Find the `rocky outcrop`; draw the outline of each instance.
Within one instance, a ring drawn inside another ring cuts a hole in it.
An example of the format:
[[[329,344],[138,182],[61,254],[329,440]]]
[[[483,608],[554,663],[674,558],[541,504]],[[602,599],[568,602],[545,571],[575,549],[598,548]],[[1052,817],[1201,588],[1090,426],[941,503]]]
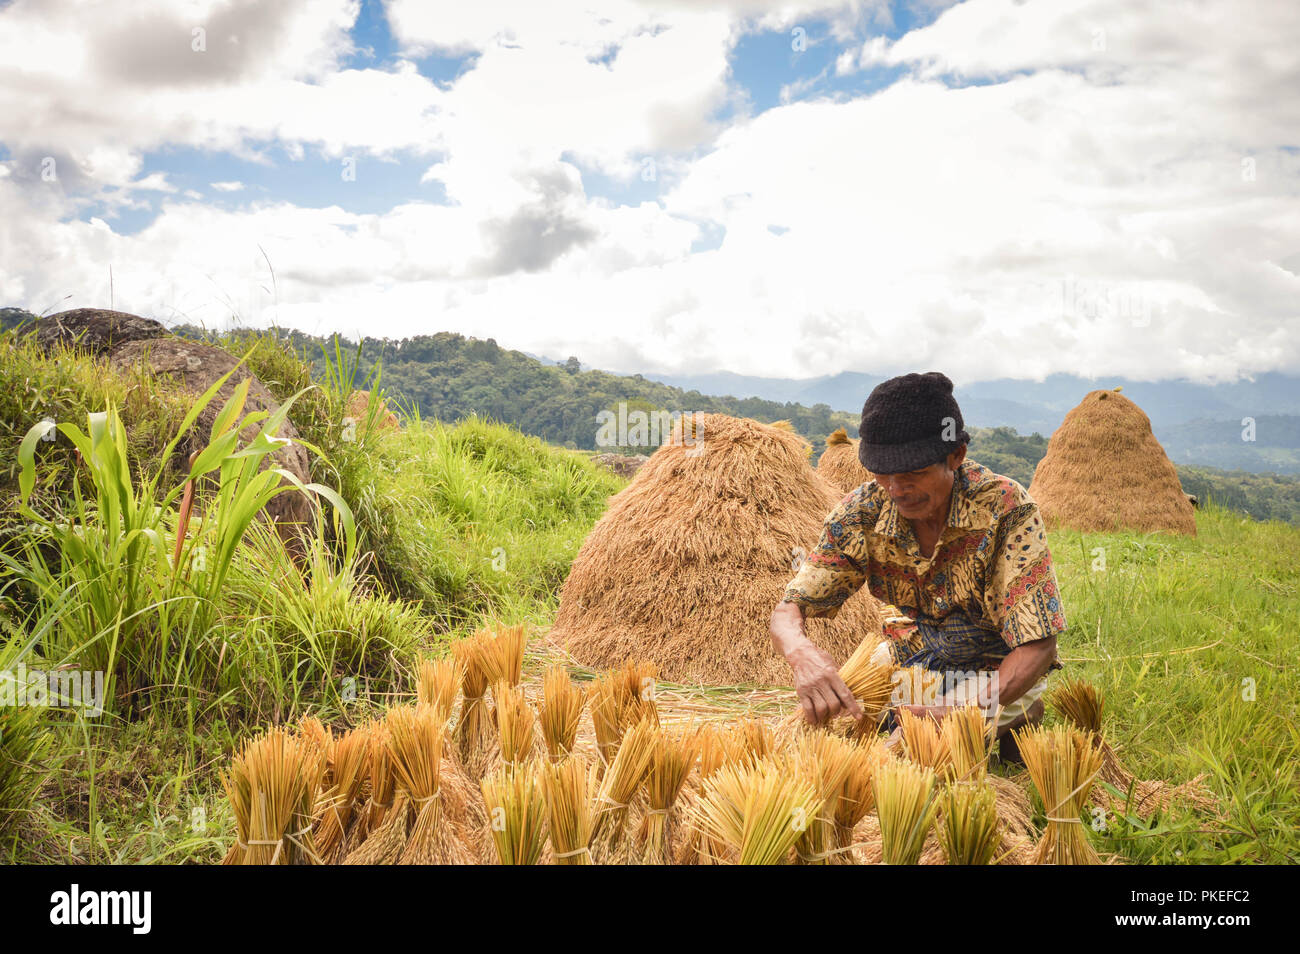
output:
[[[238,363],[228,352],[214,346],[179,338],[160,338],[115,344],[108,359],[112,367],[123,370],[146,366],[156,374],[171,377],[197,398]],[[267,388],[244,366],[231,376],[199,415],[178,450],[187,460],[191,452],[209,444],[213,424],[237,385],[246,378],[252,378],[243,415],[260,409],[273,413],[280,407]],[[276,494],[264,510],[273,521],[282,539],[297,551],[297,529],[310,531],[314,525],[311,519],[313,503],[309,496],[295,491]],[[298,432],[287,418],[275,436],[289,439],[290,443],[282,447],[268,460],[293,474],[304,483],[308,481],[309,463],[305,449],[297,442]],[[261,425],[249,425],[241,434],[241,444],[252,441]]]
[[[627,455],[609,453],[590,456],[592,462],[603,466],[619,476],[630,480],[649,458],[645,454]]]
[[[97,356],[107,356],[117,347],[135,341],[164,338],[170,334],[164,325],[155,320],[117,311],[93,308],[79,308],[40,318],[35,321],[33,330],[38,346],[47,353],[51,353],[60,345],[67,345]]]

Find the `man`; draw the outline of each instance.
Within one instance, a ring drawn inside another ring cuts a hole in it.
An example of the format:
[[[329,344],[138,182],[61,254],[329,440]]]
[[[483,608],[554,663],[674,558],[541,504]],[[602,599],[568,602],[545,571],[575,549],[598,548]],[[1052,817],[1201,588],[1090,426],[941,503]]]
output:
[[[861,719],[862,710],[840,678],[834,660],[807,638],[805,617],[834,617],[845,600],[866,583],[873,596],[886,604],[886,635],[872,659],[916,666],[946,674],[946,692],[932,704],[907,706],[916,714],[940,715],[978,692],[996,723],[1004,760],[1019,761],[1009,730],[1041,720],[1047,671],[1061,668],[1056,649],[1057,636],[1066,625],[1042,517],[1023,486],[965,458],[968,438],[950,380],[938,371],[894,377],[874,388],[864,405],[860,428],[859,459],[874,478],[846,495],[826,519],[818,545],[803,563],[770,617],[772,643],[792,667],[795,685],[806,719],[816,725],[844,712]],[[896,703],[922,702],[913,696]]]

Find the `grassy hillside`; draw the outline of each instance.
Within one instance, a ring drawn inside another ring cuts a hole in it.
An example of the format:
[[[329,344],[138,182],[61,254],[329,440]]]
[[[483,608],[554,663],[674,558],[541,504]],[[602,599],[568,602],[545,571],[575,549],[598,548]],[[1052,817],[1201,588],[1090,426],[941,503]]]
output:
[[[252,523],[235,535],[229,514],[211,513],[186,531],[177,521],[181,475],[166,467],[166,447],[191,403],[144,375],[122,381],[84,357],[47,361],[9,336],[0,336],[0,436],[7,518],[0,544],[0,672],[98,661],[115,675],[108,711],[96,718],[31,707],[0,709],[0,855],[10,861],[85,862],[218,861],[231,841],[233,824],[219,778],[237,744],[259,728],[311,713],[337,725],[355,725],[413,692],[415,662],[489,620],[547,624],[571,557],[621,482],[578,455],[474,416],[456,423],[411,419],[397,432],[344,425],[341,412],[352,383],[363,383],[345,359],[332,358],[313,388],[308,368],[274,340],[233,336],[222,345],[250,359],[280,397],[298,396],[291,410],[300,429],[318,448],[311,477],[342,495],[303,564],[288,559],[277,538]],[[1088,676],[1107,694],[1107,735],[1136,775],[1180,782],[1203,772],[1221,803],[1222,816],[1182,813],[1148,819],[1110,815],[1095,844],[1132,862],[1300,862],[1300,743],[1294,621],[1300,614],[1299,527],[1247,519],[1211,504],[1197,513],[1198,537],[1057,532],[1051,538],[1070,630],[1061,643],[1068,674]],[[23,434],[44,417],[93,431],[87,416],[113,403],[127,423],[119,443],[87,444],[80,459],[69,429],[22,449]],[[742,688],[688,691],[699,716],[729,719],[754,710],[761,695]],[[165,554],[182,538],[180,564],[108,532],[110,500],[121,501],[145,541],[156,535]],[[219,581],[195,566],[195,547],[219,540],[235,538]],[[33,459],[32,519],[19,514],[23,454]],[[116,447],[126,456],[129,483],[96,468]],[[787,712],[789,695],[767,693],[768,711]],[[221,477],[240,500],[248,486]]]

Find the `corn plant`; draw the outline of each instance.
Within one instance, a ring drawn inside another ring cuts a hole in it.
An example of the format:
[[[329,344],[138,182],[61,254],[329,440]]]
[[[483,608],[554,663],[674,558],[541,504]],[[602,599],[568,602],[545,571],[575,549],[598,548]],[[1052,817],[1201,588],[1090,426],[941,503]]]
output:
[[[214,632],[220,609],[219,597],[237,547],[254,518],[275,495],[285,492],[315,493],[331,502],[349,554],[356,545],[351,510],[332,489],[316,483],[305,484],[283,468],[258,469],[286,440],[275,436],[300,390],[272,413],[258,410],[242,416],[251,379],[239,383],[213,423],[209,443],[192,458],[186,477],[158,500],[165,464],[137,486],[130,477],[126,431],[115,405],[87,415],[86,432],[71,423],[37,423],[19,446],[21,512],[34,526],[19,560],[3,557],[6,569],[27,583],[37,596],[37,613],[48,634],[41,649],[45,658],[104,673],[107,706],[137,694],[173,689],[184,699],[212,690],[221,656]],[[54,427],[75,445],[88,477],[90,494],[83,494],[80,473],[73,485],[73,498],[67,519],[50,518],[31,509],[37,445]],[[210,474],[216,485],[209,506],[190,535],[171,509],[184,490]],[[161,458],[168,461],[180,440],[235,369],[231,370],[199,397]],[[240,433],[257,425],[256,437],[240,449]]]

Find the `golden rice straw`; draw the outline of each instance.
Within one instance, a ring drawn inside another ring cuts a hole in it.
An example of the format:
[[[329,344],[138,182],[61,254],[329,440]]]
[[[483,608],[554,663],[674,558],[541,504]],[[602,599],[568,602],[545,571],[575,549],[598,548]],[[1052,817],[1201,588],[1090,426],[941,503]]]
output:
[[[919,766],[908,761],[890,761],[882,763],[876,770],[874,784],[876,809],[880,828],[882,863],[893,865],[914,865],[919,861],[938,808],[938,800],[935,796],[936,777],[933,768]]]
[[[592,861],[590,848],[595,799],[597,795],[597,777],[589,763],[581,757],[570,755],[557,762],[542,765],[539,770],[543,793],[546,800],[553,862],[557,865],[591,865]]]
[[[522,691],[503,681],[493,684],[494,717],[497,728],[502,763],[508,766],[522,763],[531,757],[534,745],[535,715]]]
[[[396,780],[393,770],[388,727],[385,722],[377,720],[371,722],[368,733],[370,744],[370,794],[366,822],[362,837],[367,837],[365,833],[377,829],[383,822],[394,803]]]
[[[700,798],[703,783],[727,762],[729,751],[728,743],[723,731],[715,724],[707,723],[698,727],[694,733],[693,741],[698,754],[698,771],[694,777],[694,784],[688,783],[681,797],[683,814],[687,817],[692,817]],[[674,852],[677,864],[691,864],[712,865],[725,854],[726,846],[707,835],[699,827],[687,825],[682,843]]]
[[[551,760],[558,760],[571,753],[575,745],[586,697],[582,690],[574,685],[566,667],[557,663],[547,671],[543,680],[543,697],[540,718],[542,733]]]
[[[1085,802],[1103,763],[1101,747],[1089,734],[1070,727],[1058,726],[1049,729],[1041,727],[1012,730],[1020,751],[1046,812],[1047,824],[1034,855],[1033,864],[1099,864],[1100,860],[1087,837],[1082,815]]]
[[[997,816],[995,792],[991,786],[981,781],[957,781],[948,785],[941,803],[938,836],[949,865],[988,865],[992,863],[1002,843],[1002,836]]]
[[[319,743],[298,738],[281,726],[247,743],[222,780],[236,817],[237,840],[223,862],[230,864],[268,865],[321,864],[312,834],[315,802],[325,767],[325,758]]]
[[[855,727],[855,733],[859,735],[871,734],[875,732],[884,713],[891,703],[895,687],[894,671],[898,668],[891,663],[883,665],[871,662],[871,657],[879,643],[879,635],[870,635],[861,641],[850,657],[839,669],[839,674],[847,689],[858,701],[863,713],[863,719]],[[784,733],[799,727],[801,723],[807,725],[802,708],[797,708],[781,723]]]
[[[696,735],[671,734],[661,729],[655,733],[646,781],[647,806],[638,836],[642,864],[671,864],[671,844],[672,810],[697,758]]]
[[[547,807],[534,763],[522,764],[505,764],[482,781],[481,786],[489,823],[499,862],[504,865],[536,865],[546,844],[546,821]]]
[[[909,759],[919,765],[933,769],[937,777],[942,778],[948,774],[951,766],[951,756],[945,739],[940,732],[939,724],[929,716],[915,716],[909,710],[899,708],[898,713],[899,725],[904,748]]]
[[[1103,732],[1104,695],[1093,685],[1081,679],[1062,683],[1048,694],[1049,703],[1081,730],[1090,734],[1102,747],[1103,763],[1098,779],[1125,794],[1117,796],[1102,786],[1096,786],[1094,800],[1117,810],[1132,811],[1145,819],[1159,809],[1169,809],[1173,803],[1180,802],[1197,811],[1217,814],[1219,810],[1218,799],[1204,784],[1205,774],[1200,774],[1181,784],[1171,784],[1160,779],[1138,780],[1121,762]]]
[[[454,657],[450,659],[431,660],[427,659],[421,660],[417,677],[416,701],[418,705],[432,706],[439,714],[440,721],[444,723],[450,720],[455,703],[456,697],[460,690],[461,674],[459,667]]]
[[[314,833],[318,851],[327,863],[337,862],[347,851],[347,837],[357,810],[362,788],[367,779],[370,755],[369,730],[364,727],[349,731],[335,739],[331,747],[329,766],[318,803]]]
[[[875,805],[874,776],[879,767],[887,758],[881,741],[870,745],[850,740],[843,743],[849,747],[851,762],[850,769],[844,780],[840,795],[833,807],[835,853],[832,858],[835,863],[852,864],[859,862],[854,849],[854,832],[859,822],[871,812]]]
[[[629,727],[644,720],[658,726],[658,714],[654,694],[654,667],[647,663],[633,661],[618,669],[609,671],[592,681],[587,693],[598,750],[603,767],[608,765],[623,735]]]
[[[477,780],[482,777],[491,760],[491,750],[494,740],[493,728],[487,713],[484,699],[490,680],[483,664],[484,633],[480,633],[452,644],[452,653],[461,672],[463,699],[456,735],[461,763],[467,775]]]
[[[388,710],[387,719],[394,772],[409,801],[409,821],[408,838],[399,859],[400,864],[468,864],[474,861],[450,826],[444,823],[441,796],[441,763],[444,740],[444,723],[438,710],[431,706],[404,706]]]
[[[791,768],[811,785],[821,804],[821,808],[815,818],[809,820],[795,845],[797,864],[829,864],[836,853],[834,813],[853,765],[853,746],[843,740],[825,733],[813,733],[800,737],[789,757]]]
[[[821,805],[812,786],[787,768],[767,758],[751,766],[726,764],[706,781],[703,796],[694,811],[693,823],[714,839],[727,845],[732,859],[743,865],[767,865],[787,863],[795,844],[810,821],[817,815]]]
[[[519,685],[522,678],[522,669],[528,637],[526,625],[499,628],[495,632],[484,630],[477,637],[480,650],[480,663],[489,685],[503,680],[513,687]]]
[[[993,726],[986,717],[984,709],[974,703],[955,708],[946,715],[940,727],[942,742],[949,755],[951,776],[960,781],[979,781],[985,777],[991,746]]]
[[[652,755],[656,725],[646,717],[626,732],[602,778],[597,801],[598,811],[593,823],[592,847],[595,863],[625,863],[632,860],[633,846],[630,839],[625,838],[629,808],[649,768]]]

